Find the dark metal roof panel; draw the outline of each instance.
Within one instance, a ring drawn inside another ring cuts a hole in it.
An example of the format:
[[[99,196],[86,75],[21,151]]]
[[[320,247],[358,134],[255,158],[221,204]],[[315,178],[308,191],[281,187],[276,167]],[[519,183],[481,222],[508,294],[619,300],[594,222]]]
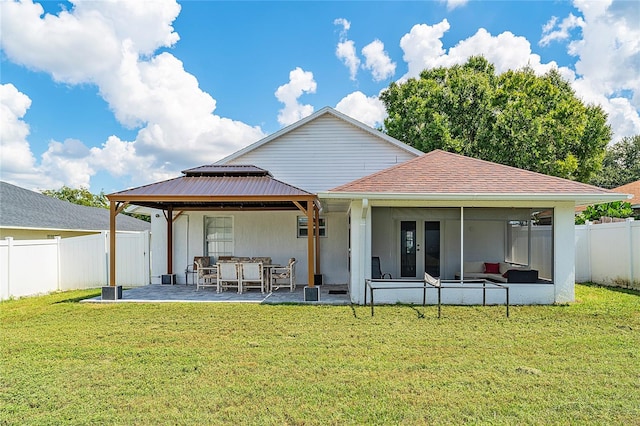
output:
[[[181,171],[188,176],[198,175],[219,176],[237,175],[242,176],[272,176],[267,170],[251,165],[205,165],[194,168]]]

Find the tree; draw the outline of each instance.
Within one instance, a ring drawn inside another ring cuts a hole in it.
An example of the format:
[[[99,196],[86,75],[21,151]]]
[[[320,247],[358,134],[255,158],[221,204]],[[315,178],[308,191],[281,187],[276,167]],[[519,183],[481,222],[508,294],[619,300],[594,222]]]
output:
[[[587,221],[592,221],[599,220],[603,217],[620,218],[628,218],[633,216],[633,210],[629,202],[619,201],[612,202],[588,206],[582,213],[576,216],[575,220],[575,224],[583,224]]]
[[[43,194],[58,199],[81,205],[109,209],[109,202],[102,190],[99,194],[93,194],[86,188],[79,188],[77,189],[71,188],[66,185],[57,190],[46,190],[42,191]],[[150,222],[150,218],[148,215],[126,212],[126,210],[123,214],[145,221]]]
[[[388,112],[383,131],[425,152],[441,149],[516,167],[585,182],[600,169],[605,148],[611,137],[611,129],[606,123],[607,116],[599,106],[585,105],[576,96],[570,85],[555,69],[538,77],[530,67],[497,75],[494,66],[482,57],[471,57],[467,63],[446,68],[442,67],[423,71],[418,79],[410,79],[402,83],[392,83],[380,96]]]
[[[43,194],[48,196],[80,205],[104,208],[109,208],[109,203],[103,191],[98,194],[93,194],[86,188],[73,189],[65,185],[57,190],[46,190],[42,191]]]
[[[592,178],[590,182],[591,184],[609,189],[618,187],[634,181],[640,180],[640,134],[635,136],[627,137],[612,145],[607,147],[602,165],[602,171]]]

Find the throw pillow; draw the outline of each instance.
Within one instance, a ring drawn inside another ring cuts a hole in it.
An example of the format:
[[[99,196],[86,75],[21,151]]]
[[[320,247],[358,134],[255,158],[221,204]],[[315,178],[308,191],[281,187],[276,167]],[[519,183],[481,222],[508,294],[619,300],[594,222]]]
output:
[[[499,263],[485,263],[487,262],[484,263],[485,267],[485,273],[494,274],[500,274],[499,267]]]

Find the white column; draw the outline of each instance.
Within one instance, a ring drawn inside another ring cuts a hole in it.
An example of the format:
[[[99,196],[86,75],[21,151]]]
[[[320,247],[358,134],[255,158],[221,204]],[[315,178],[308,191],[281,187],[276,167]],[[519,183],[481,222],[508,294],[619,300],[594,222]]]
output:
[[[560,303],[572,302],[575,298],[575,291],[574,291],[575,279],[575,208],[573,203],[562,203],[555,206],[554,211],[553,227],[554,243],[554,272],[555,302]]]
[[[365,282],[365,278],[370,278],[371,259],[371,225],[370,221],[371,215],[369,206],[367,200],[353,200],[351,204],[350,214],[351,224],[351,253],[350,288],[351,299],[353,303],[360,304],[364,304]]]

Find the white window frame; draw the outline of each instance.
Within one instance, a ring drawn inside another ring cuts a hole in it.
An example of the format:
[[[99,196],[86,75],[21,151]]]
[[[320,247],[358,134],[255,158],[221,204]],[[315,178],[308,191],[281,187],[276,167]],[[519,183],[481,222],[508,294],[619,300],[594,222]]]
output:
[[[204,216],[204,228],[203,232],[204,236],[204,252],[206,256],[213,257],[217,260],[218,256],[231,256],[234,254],[235,246],[234,223],[234,216]],[[210,220],[216,220],[219,219],[229,219],[231,224],[230,231],[231,238],[225,238],[217,239],[213,238],[209,239],[207,232],[208,232],[209,224]],[[209,252],[209,242],[220,242],[225,244],[230,243],[228,247],[229,250],[214,252]]]
[[[307,216],[297,216],[296,227],[297,238],[307,238],[308,230],[308,226],[307,222],[308,220]],[[327,221],[326,217],[320,216],[319,219],[319,237],[326,238],[328,234],[327,229]]]

